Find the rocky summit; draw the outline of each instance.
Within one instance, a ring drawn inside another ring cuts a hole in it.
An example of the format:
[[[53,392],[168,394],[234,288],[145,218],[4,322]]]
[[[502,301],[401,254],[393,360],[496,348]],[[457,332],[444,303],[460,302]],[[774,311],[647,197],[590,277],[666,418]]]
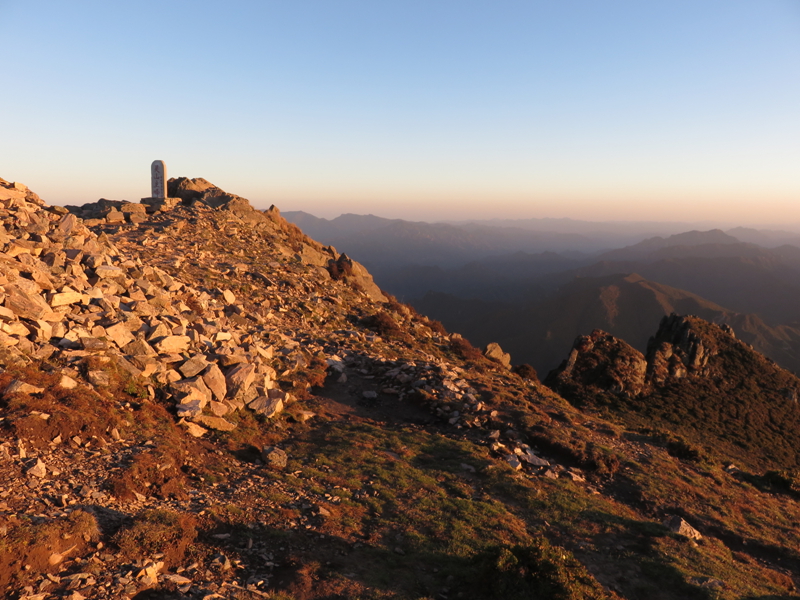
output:
[[[167,198],[131,202],[104,199],[81,206],[49,206],[23,184],[0,181],[0,590],[11,599],[416,598],[790,598],[800,573],[797,461],[797,379],[716,325],[688,316],[665,318],[646,356],[599,330],[579,339],[564,366],[540,385],[532,368],[511,368],[511,357],[494,343],[482,351],[382,292],[363,266],[285,222],[275,206],[263,212],[203,179],[170,179]]]

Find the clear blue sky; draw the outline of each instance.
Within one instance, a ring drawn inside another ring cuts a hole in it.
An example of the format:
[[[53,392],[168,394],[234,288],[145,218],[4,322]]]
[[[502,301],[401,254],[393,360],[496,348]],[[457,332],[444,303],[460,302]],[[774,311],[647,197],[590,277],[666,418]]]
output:
[[[500,1],[463,0],[224,2],[190,1],[84,2],[0,0],[2,92],[0,96],[0,177],[26,183],[52,204],[84,203],[101,197],[136,200],[149,194],[149,164],[155,158],[166,160],[170,176],[203,177],[264,207],[274,203],[284,210],[305,210],[325,217],[353,211],[416,219],[547,216],[601,219],[723,220],[745,224],[800,223],[800,0]]]

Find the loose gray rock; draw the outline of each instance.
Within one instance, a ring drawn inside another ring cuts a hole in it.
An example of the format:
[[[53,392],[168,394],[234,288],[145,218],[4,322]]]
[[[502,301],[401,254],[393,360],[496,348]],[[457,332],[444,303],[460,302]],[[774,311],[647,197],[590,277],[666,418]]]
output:
[[[272,468],[281,469],[287,468],[288,456],[286,452],[274,446],[266,446],[262,451],[262,459],[267,466]]]
[[[673,515],[665,520],[663,524],[672,532],[695,540],[701,539],[703,535],[678,515]]]
[[[499,344],[493,342],[488,344],[484,352],[484,355],[491,360],[500,364],[506,368],[510,368],[511,354],[503,352],[503,351]]]

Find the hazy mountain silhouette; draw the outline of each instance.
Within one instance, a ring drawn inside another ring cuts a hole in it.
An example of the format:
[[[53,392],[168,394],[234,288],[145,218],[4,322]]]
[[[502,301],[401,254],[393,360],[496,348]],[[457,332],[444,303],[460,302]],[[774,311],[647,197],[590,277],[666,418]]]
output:
[[[584,257],[590,254],[608,250],[625,243],[637,242],[651,235],[652,231],[629,228],[623,234],[602,230],[579,233],[572,231],[536,230],[514,225],[515,221],[503,222],[502,226],[488,224],[484,222],[469,222],[456,224],[415,222],[398,219],[387,219],[371,215],[345,214],[330,220],[319,218],[301,211],[288,211],[283,214],[287,220],[297,225],[323,243],[333,245],[369,266],[373,275],[380,278],[383,269],[412,264],[446,267],[459,267],[468,262],[494,255],[511,254],[518,252],[535,253],[551,252],[566,253],[572,258]]]
[[[579,278],[565,285],[545,300],[523,305],[460,299],[448,294],[430,293],[413,304],[419,311],[443,322],[445,326],[464,335],[477,345],[495,341],[511,354],[514,363],[529,363],[543,374],[556,367],[559,361],[569,350],[575,338],[598,328],[606,331],[644,352],[649,338],[663,316],[673,313],[697,315],[707,320],[731,325],[739,337],[789,369],[800,371],[800,328],[786,325],[771,327],[756,315],[740,314],[691,292],[651,281],[636,273]]]
[[[745,255],[706,257],[693,256],[663,259],[652,262],[623,261],[604,261],[553,275],[546,281],[541,281],[540,285],[545,288],[552,288],[578,277],[596,277],[623,273],[638,272],[649,280],[689,291],[737,312],[758,314],[769,325],[789,324],[800,320],[800,248],[787,246],[772,250],[738,244],[726,246],[732,249],[739,248]]]
[[[690,231],[641,239],[624,247],[601,251],[602,245],[620,228],[619,224],[597,224],[598,237],[591,238],[591,223],[566,220],[491,221],[450,224],[413,222],[366,215],[343,215],[329,221],[304,213],[290,212],[284,215],[325,244],[332,244],[368,266],[380,286],[480,345],[497,340],[517,363],[528,362],[545,374],[567,350],[575,337],[599,327],[643,350],[660,317],[673,311],[733,325],[738,336],[789,369],[800,370],[797,349],[800,345],[800,247],[776,243],[799,238],[791,233],[750,229]],[[568,233],[535,231],[546,224],[563,229]],[[578,252],[593,246],[594,256]],[[664,233],[677,224],[661,224]],[[757,240],[773,247],[757,246]]]

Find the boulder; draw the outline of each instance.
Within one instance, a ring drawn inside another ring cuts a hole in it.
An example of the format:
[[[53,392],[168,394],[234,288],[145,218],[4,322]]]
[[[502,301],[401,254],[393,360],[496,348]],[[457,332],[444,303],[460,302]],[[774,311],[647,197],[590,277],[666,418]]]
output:
[[[505,368],[510,368],[511,360],[511,355],[504,352],[498,343],[492,342],[485,347],[484,355],[491,360],[500,364]]]

